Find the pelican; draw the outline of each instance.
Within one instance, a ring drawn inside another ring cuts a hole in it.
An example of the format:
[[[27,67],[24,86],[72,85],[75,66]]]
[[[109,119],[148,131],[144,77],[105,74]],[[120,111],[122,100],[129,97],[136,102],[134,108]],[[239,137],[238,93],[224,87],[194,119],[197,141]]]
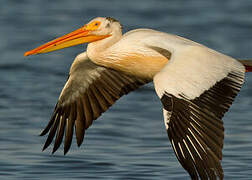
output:
[[[55,137],[53,153],[58,149],[64,137],[64,155],[68,152],[72,141],[74,128],[78,147],[82,144],[85,132],[93,122],[122,96],[149,82],[154,81],[155,90],[163,105],[164,122],[168,136],[178,161],[193,179],[223,179],[224,175],[221,164],[224,135],[224,130],[222,118],[228,110],[241,87],[244,81],[245,72],[252,71],[252,64],[245,60],[236,60],[198,43],[182,37],[150,29],[138,29],[130,31],[122,35],[122,27],[119,21],[110,17],[97,17],[77,30],[42,45],[24,54],[24,56],[45,53],[80,44],[89,43],[85,52],[78,55],[71,66],[68,79],[60,95],[53,114],[48,124],[40,135],[49,134],[42,150],[49,146]]]

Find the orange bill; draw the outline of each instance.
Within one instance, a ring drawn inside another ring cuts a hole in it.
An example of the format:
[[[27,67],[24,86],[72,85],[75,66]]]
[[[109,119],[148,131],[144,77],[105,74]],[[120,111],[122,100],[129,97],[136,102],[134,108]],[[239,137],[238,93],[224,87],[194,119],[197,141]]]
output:
[[[28,51],[23,55],[26,56],[32,55],[36,54],[45,53],[61,49],[77,45],[85,43],[92,42],[103,39],[110,36],[111,35],[92,35],[91,31],[86,29],[86,26],[83,26],[83,27],[72,32],[68,34],[51,41],[44,44],[30,51]]]

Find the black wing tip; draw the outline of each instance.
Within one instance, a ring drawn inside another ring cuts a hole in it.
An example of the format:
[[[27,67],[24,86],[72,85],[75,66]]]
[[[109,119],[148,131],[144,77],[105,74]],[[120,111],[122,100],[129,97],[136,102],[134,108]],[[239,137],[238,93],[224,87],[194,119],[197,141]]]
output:
[[[42,147],[42,152],[50,145],[44,144],[43,149]]]
[[[52,153],[53,154],[57,151],[60,146],[61,145],[54,145]]]
[[[51,141],[49,139],[48,137],[42,149],[43,152],[51,143]]]
[[[64,147],[64,155],[66,155],[69,151],[70,147]]]
[[[59,147],[54,146],[52,151],[51,154],[53,154],[57,151]],[[70,147],[66,147],[65,149],[64,147],[64,155],[66,155],[69,151]],[[46,150],[49,145],[45,144],[42,149],[42,152]]]
[[[54,146],[52,151],[51,154],[53,154],[58,150],[59,146]],[[64,147],[64,155],[66,155],[69,151],[70,147],[66,147],[65,149]],[[46,150],[47,149],[49,145],[45,144],[42,149],[42,152]]]
[[[78,149],[82,144],[83,140],[80,142],[77,141],[77,143]]]
[[[49,132],[44,130],[39,134],[39,136],[43,136],[47,134]]]
[[[84,140],[85,130],[82,131],[84,131],[83,134],[79,135],[76,133],[76,142],[78,147],[80,147],[82,144]]]

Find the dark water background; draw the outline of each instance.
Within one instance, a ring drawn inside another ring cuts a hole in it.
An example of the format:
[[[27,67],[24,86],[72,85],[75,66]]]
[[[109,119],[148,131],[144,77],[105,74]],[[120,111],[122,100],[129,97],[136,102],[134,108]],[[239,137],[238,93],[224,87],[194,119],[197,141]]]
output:
[[[172,1],[168,0],[159,1],[155,0],[126,1],[113,0],[109,1],[85,0],[1,0],[0,9],[0,179],[52,179],[56,180],[67,179],[172,179],[181,180],[190,178],[177,161],[169,142],[164,128],[160,102],[155,93],[151,84],[144,87],[119,100],[115,105],[93,124],[86,134],[84,144],[78,149],[74,140],[70,152],[64,157],[62,148],[52,156],[51,149],[40,152],[46,137],[39,137],[38,135],[49,119],[60,92],[68,75],[68,71],[74,57],[79,53],[84,50],[83,46],[74,47],[48,54],[24,58],[23,53],[51,39],[69,32],[79,27],[93,18],[99,16],[111,16],[117,18],[124,26],[124,31],[142,27],[145,27],[176,34],[195,40],[221,52],[237,58],[252,58],[252,0],[212,0],[208,1],[196,0],[191,1],[181,0]],[[252,179],[252,73],[246,75],[246,82],[230,110],[224,118],[225,132],[224,157],[222,163],[225,174],[225,179]]]

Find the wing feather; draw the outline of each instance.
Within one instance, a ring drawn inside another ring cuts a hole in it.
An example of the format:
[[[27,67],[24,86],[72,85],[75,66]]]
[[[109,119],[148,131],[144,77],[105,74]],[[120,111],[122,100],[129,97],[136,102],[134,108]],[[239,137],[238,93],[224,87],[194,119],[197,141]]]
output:
[[[82,143],[84,138],[85,132],[85,121],[83,117],[84,117],[83,107],[82,103],[80,99],[78,99],[77,102],[77,115],[75,123],[75,130],[77,142],[77,144],[79,147]]]
[[[66,154],[71,146],[74,128],[78,147],[82,144],[86,130],[93,122],[96,119],[120,98],[121,96],[130,92],[149,82],[151,80],[137,78],[114,70],[99,66],[90,61],[85,54],[80,58],[76,58],[71,68],[69,77],[62,91],[52,116],[46,127],[42,132],[41,135],[49,134],[45,144],[43,150],[47,148],[52,142],[56,133],[55,143],[54,144],[53,153],[59,148],[65,133],[64,148],[64,154]]]
[[[162,102],[167,133],[175,153],[180,163],[188,172],[192,179],[211,179],[209,180],[223,179],[223,170],[221,164],[223,143],[224,141],[224,131],[223,122],[221,119],[228,110],[241,87],[243,83],[245,70],[241,64],[233,59],[204,47],[196,48],[198,54],[193,54],[196,56],[190,56],[190,53],[186,52],[186,56],[173,54],[171,60],[154,78],[154,83],[156,91]]]
[[[73,128],[74,122],[76,118],[76,106],[75,102],[73,103],[72,103],[70,112],[69,116],[66,120],[65,138],[64,143],[64,154],[66,154],[70,148],[72,140],[73,132]]]
[[[57,130],[57,134],[55,140],[55,141],[53,149],[53,153],[59,148],[61,143],[63,139],[65,127],[65,122],[66,124],[65,120],[66,122],[65,116],[61,116],[60,118],[60,122],[59,126]]]

